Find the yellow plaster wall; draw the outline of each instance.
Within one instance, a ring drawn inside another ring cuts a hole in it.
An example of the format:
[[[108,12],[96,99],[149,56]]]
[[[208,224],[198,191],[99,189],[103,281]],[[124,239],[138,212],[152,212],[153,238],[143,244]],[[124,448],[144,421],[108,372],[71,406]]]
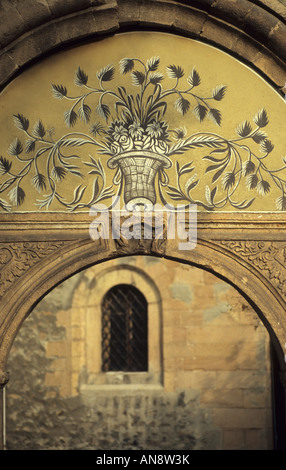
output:
[[[78,118],[74,126],[68,127],[64,120],[64,113],[76,105],[76,97],[100,87],[118,92],[118,87],[124,86],[127,92],[136,95],[140,90],[140,85],[134,86],[133,72],[144,70],[143,65],[135,60],[133,69],[126,73],[120,73],[120,60],[124,58],[138,58],[146,65],[150,59],[160,57],[160,63],[149,75],[163,74],[164,78],[159,80],[164,90],[187,91],[190,87],[188,80],[194,68],[200,76],[200,84],[190,90],[199,98],[177,92],[166,97],[167,109],[163,118],[168,127],[170,146],[178,142],[170,131],[185,128],[185,139],[194,135],[195,147],[180,154],[170,156],[170,165],[161,176],[163,180],[169,177],[168,186],[160,186],[164,197],[171,204],[181,204],[198,203],[198,210],[234,211],[241,210],[264,212],[285,209],[286,205],[284,176],[286,171],[277,171],[285,166],[285,124],[286,112],[285,101],[258,75],[236,59],[213,47],[197,41],[165,33],[145,32],[134,32],[121,34],[55,54],[32,66],[7,86],[0,96],[1,159],[0,166],[0,201],[2,210],[24,211],[88,211],[89,204],[95,194],[93,201],[110,205],[111,197],[106,199],[101,197],[118,193],[120,186],[113,183],[117,168],[109,169],[107,163],[110,156],[98,153],[98,147],[81,142],[77,139],[93,138],[91,129],[96,124],[107,127],[106,121],[96,113],[100,93],[88,95],[84,102],[90,106],[91,115],[88,124]],[[48,182],[47,167],[51,175],[53,166],[62,166],[57,157],[55,144],[65,136],[65,145],[59,147],[63,156],[80,158],[68,158],[64,162],[77,167],[82,176],[70,173],[70,168],[65,167],[65,177],[57,182],[54,177]],[[254,132],[259,112],[266,109],[267,117],[259,131],[265,134],[262,146],[250,137],[241,138],[235,130],[247,120]],[[215,159],[227,156],[227,143],[231,142],[232,158],[217,183],[212,183],[213,171],[205,172],[208,166],[218,163],[202,158],[208,155]],[[193,111],[198,103],[211,106],[221,113],[220,126],[207,116],[200,123]],[[46,134],[38,139],[35,150],[29,153],[25,151],[26,142],[35,138],[35,125],[40,118]],[[225,184],[233,191],[241,174],[241,180],[232,196],[232,201],[236,204],[256,198],[249,207],[218,203],[226,197]],[[52,85],[64,85],[67,89],[67,96],[74,99],[55,99],[52,92]],[[190,101],[190,107],[185,114],[178,112],[173,103],[182,96]],[[75,85],[74,79],[78,66],[88,76],[87,87]],[[271,186],[264,186],[264,195],[260,184],[250,191],[247,185],[255,173]],[[99,83],[96,73],[100,71],[103,76],[106,66],[115,67],[112,79]],[[184,71],[184,76],[179,79],[176,89],[176,78],[171,78],[167,68],[174,65]],[[116,117],[113,96],[104,97],[104,103],[110,106],[109,125]],[[36,188],[32,178],[39,173],[45,175],[45,187]],[[218,90],[217,86],[227,86],[222,100],[213,99],[213,90]],[[59,197],[40,207],[42,203],[54,189]],[[246,176],[244,163],[251,157],[255,165]],[[29,127],[16,119],[17,128],[12,120],[15,115],[29,119]],[[90,156],[102,162],[102,168],[87,166],[86,162],[92,164]],[[51,151],[39,155],[35,160],[36,150],[50,145]],[[233,183],[224,176],[234,170],[237,174]],[[21,154],[15,147],[15,139],[19,139],[23,148]],[[212,191],[217,186],[214,205],[209,203]],[[189,162],[194,163],[186,168],[178,180],[178,171]],[[155,180],[158,203],[162,203],[158,190],[158,174]],[[206,144],[208,138],[216,138],[219,146],[213,147],[213,140]],[[149,84],[146,92],[155,91],[154,85]],[[123,203],[124,182],[120,197]],[[97,142],[105,135],[96,136]],[[234,168],[234,156],[238,160]],[[123,175],[117,174],[118,182]]]

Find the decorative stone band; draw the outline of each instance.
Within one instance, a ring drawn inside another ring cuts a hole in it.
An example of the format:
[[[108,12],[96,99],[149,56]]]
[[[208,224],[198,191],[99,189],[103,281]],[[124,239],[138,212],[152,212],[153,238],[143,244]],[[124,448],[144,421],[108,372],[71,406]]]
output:
[[[124,201],[126,205],[133,205],[137,204],[146,205],[155,204],[156,200],[155,179],[159,169],[166,168],[170,168],[172,165],[172,161],[166,156],[150,151],[138,150],[135,150],[124,153],[122,153],[111,158],[107,163],[108,167],[112,169],[119,167],[123,175],[125,184],[124,193]]]
[[[280,294],[285,301],[286,299],[286,243],[279,241],[258,241],[252,240],[246,241],[236,240],[228,241],[224,240],[220,242],[222,246],[228,249],[235,255],[246,260],[255,268],[261,272],[266,279],[268,279],[273,286]]]
[[[0,87],[4,86],[12,76],[28,63],[37,58],[50,52],[54,47],[73,42],[78,38],[82,38],[83,24],[85,38],[117,31],[129,25],[156,25],[169,27],[174,31],[211,43],[246,61],[251,66],[260,71],[281,90],[285,82],[286,7],[285,2],[269,0],[252,1],[248,0],[233,2],[228,0],[191,2],[195,5],[189,5],[184,1],[171,2],[167,0],[140,1],[124,0],[102,0],[98,2],[83,0],[76,2],[64,2],[53,0],[52,7],[46,2],[41,2],[40,9],[38,0],[30,0],[32,16],[18,13],[26,6],[9,2],[7,8],[1,8],[1,17],[4,27],[0,33],[0,42],[2,46],[0,53]]]

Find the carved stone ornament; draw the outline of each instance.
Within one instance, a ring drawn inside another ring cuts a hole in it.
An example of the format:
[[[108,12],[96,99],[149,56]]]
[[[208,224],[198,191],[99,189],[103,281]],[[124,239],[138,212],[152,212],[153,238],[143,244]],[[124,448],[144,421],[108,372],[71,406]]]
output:
[[[239,257],[245,260],[253,266],[275,287],[285,300],[286,298],[286,242],[276,241],[226,241],[224,240],[220,242],[222,246],[226,248]]]
[[[117,254],[152,254],[156,254],[163,255],[165,251],[167,238],[167,228],[165,224],[163,224],[162,229],[159,234],[155,232],[155,228],[153,225],[147,226],[143,222],[133,225],[132,230],[132,237],[126,237],[121,233],[119,238],[114,240]],[[149,235],[146,238],[146,228]]]
[[[15,278],[18,278],[27,271],[41,259],[63,246],[65,242],[61,241],[54,242],[50,241],[45,242],[41,241],[42,242],[22,242],[4,243],[0,244],[0,298],[2,298],[5,292],[12,284]]]

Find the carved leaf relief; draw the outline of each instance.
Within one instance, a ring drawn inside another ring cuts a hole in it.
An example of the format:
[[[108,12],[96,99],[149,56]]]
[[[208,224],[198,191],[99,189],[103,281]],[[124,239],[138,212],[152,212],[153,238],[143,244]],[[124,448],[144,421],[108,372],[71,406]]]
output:
[[[241,258],[246,260],[263,274],[279,292],[286,299],[286,242],[260,241],[221,241],[220,243],[230,251]]]
[[[0,298],[4,296],[5,291],[10,287],[15,278],[19,277],[40,260],[51,253],[63,246],[64,242],[16,242],[14,243],[2,243],[0,246]]]

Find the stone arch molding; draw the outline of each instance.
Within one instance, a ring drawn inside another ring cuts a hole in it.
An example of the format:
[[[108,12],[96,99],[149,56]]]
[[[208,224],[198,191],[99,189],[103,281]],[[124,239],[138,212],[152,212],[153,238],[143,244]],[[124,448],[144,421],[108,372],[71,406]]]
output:
[[[282,382],[286,385],[285,373],[286,331],[285,308],[286,304],[285,215],[286,199],[280,200],[280,207],[267,205],[271,198],[265,185],[266,198],[262,199],[256,210],[202,211],[198,213],[197,228],[197,244],[194,250],[179,250],[178,239],[168,239],[165,230],[161,238],[141,239],[104,239],[92,240],[89,235],[90,219],[88,212],[69,213],[58,210],[41,213],[34,210],[14,210],[10,213],[1,212],[0,219],[0,387],[8,381],[7,358],[15,337],[24,320],[43,295],[65,279],[82,269],[115,257],[133,255],[152,255],[176,260],[209,270],[234,285],[255,307],[271,336],[279,357]],[[270,138],[278,136],[276,159],[281,158],[285,121],[285,108],[284,97],[286,80],[285,69],[286,34],[285,29],[286,11],[281,2],[258,1],[194,0],[193,4],[163,0],[143,1],[113,0],[70,2],[47,1],[37,5],[31,16],[21,8],[21,2],[2,2],[1,7],[4,28],[0,40],[0,83],[3,90],[0,100],[5,100],[5,95],[11,89],[17,102],[17,84],[37,61],[55,51],[58,58],[64,48],[82,40],[86,43],[129,30],[142,27],[176,34],[225,53],[229,57],[239,59],[242,68],[247,66],[255,76],[254,85],[264,79],[263,87],[271,103],[270,124]],[[10,160],[6,158],[1,160],[1,175],[10,171]],[[10,136],[10,127],[7,133],[6,116],[2,116],[5,130],[5,139]],[[272,141],[263,148],[266,154],[272,153]],[[259,114],[260,124],[265,124],[266,116]],[[247,137],[248,127],[239,129]],[[37,131],[40,135],[43,129],[38,125]],[[214,193],[209,192],[208,197],[214,198]],[[280,166],[273,166],[274,172]]]
[[[119,32],[124,28],[162,28],[171,32],[185,35],[215,45],[248,64],[268,79],[282,94],[285,83],[285,50],[286,34],[285,30],[286,8],[281,0],[239,0],[232,2],[225,0],[177,0],[88,0],[72,1],[63,3],[58,0],[48,0],[40,3],[35,0],[30,0],[28,10],[21,1],[11,2],[7,1],[1,3],[1,12],[2,24],[0,40],[0,83],[2,87],[20,71],[32,62],[47,54],[51,53],[58,48],[71,44],[75,41],[88,40]]]
[[[226,238],[223,235],[205,239],[199,239],[195,250],[183,251],[178,249],[177,241],[164,238],[157,240],[101,240],[94,241],[79,234],[78,240],[63,238],[58,235],[57,240],[1,243],[0,250],[2,266],[1,275],[1,308],[0,353],[1,381],[3,385],[8,379],[6,364],[9,352],[17,333],[26,317],[41,298],[62,281],[83,269],[112,258],[134,255],[151,255],[171,259],[200,267],[214,273],[233,285],[253,304],[265,325],[280,355],[281,369],[285,374],[285,334],[286,330],[285,309],[286,296],[285,283],[285,255],[286,245],[285,240],[268,241],[258,224],[251,223],[255,231],[261,233],[258,239],[249,238],[244,234],[243,239],[235,239],[236,227],[231,230],[233,235]],[[201,232],[208,231],[207,227],[202,227]],[[249,225],[240,223],[240,230],[242,225]]]

